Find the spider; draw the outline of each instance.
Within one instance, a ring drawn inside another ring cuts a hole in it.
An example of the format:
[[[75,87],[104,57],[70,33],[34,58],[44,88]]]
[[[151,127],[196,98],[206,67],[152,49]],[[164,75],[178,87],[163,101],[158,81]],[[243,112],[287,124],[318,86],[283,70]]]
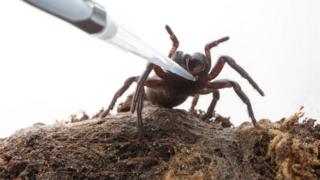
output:
[[[226,63],[243,77],[248,80],[251,85],[258,91],[261,96],[264,96],[264,93],[256,83],[244,69],[240,66],[229,56],[221,56],[211,70],[211,55],[210,50],[214,47],[223,42],[229,40],[229,37],[225,37],[209,43],[204,46],[205,54],[197,52],[192,55],[177,50],[179,45],[179,42],[176,36],[167,24],[165,28],[169,34],[173,44],[168,56],[169,57],[193,75],[197,79],[194,81],[187,80],[179,76],[167,71],[156,65],[149,63],[141,76],[134,76],[127,79],[124,84],[115,94],[109,106],[101,115],[101,117],[105,117],[113,108],[118,98],[130,87],[133,82],[137,82],[136,90],[132,99],[131,107],[131,111],[133,114],[137,110],[137,120],[138,136],[143,137],[143,124],[142,117],[143,101],[145,97],[152,103],[168,108],[174,107],[184,102],[189,96],[193,96],[193,99],[190,111],[195,111],[194,108],[198,101],[199,95],[212,94],[213,98],[205,114],[200,118],[206,121],[210,119],[213,115],[216,104],[220,97],[219,93],[219,89],[228,88],[232,88],[242,101],[246,104],[248,113],[254,126],[258,127],[250,101],[246,94],[241,89],[238,83],[227,79],[223,80],[214,80],[220,73]],[[156,74],[152,77],[147,78],[153,70]]]

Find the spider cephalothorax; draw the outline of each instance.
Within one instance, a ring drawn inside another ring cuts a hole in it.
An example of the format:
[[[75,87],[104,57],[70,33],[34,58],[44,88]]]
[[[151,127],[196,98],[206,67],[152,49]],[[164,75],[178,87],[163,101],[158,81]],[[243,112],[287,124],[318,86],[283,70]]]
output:
[[[183,67],[193,75],[196,76],[202,74],[207,73],[209,70],[205,55],[202,53],[198,52],[193,54],[192,56],[181,51],[177,51],[173,56],[172,59],[176,62],[181,66]]]
[[[102,115],[102,117],[106,116],[113,107],[118,97],[120,97],[129,87],[134,82],[138,82],[131,106],[131,113],[137,111],[138,119],[138,127],[139,137],[141,137],[143,132],[142,115],[143,100],[145,97],[154,104],[169,108],[176,106],[182,103],[190,96],[194,97],[190,111],[193,111],[200,95],[205,94],[212,94],[213,98],[206,113],[202,117],[203,120],[209,120],[213,115],[216,104],[219,99],[219,89],[228,88],[233,88],[235,92],[247,106],[248,113],[254,126],[257,126],[256,120],[252,108],[250,101],[237,82],[225,79],[223,80],[214,80],[220,73],[226,63],[244,78],[263,96],[263,92],[255,82],[244,69],[240,66],[229,56],[221,56],[211,70],[211,58],[210,49],[223,42],[229,40],[229,37],[225,37],[209,43],[204,48],[205,53],[195,53],[191,55],[178,50],[179,42],[169,26],[166,26],[166,29],[169,34],[173,44],[172,48],[168,56],[193,75],[195,76],[196,80],[195,82],[184,79],[174,74],[165,71],[159,67],[153,64],[148,64],[147,67],[142,76],[136,76],[128,78],[123,87],[115,94],[113,99],[107,110]],[[156,76],[148,77],[151,71],[155,72]],[[146,93],[144,87],[147,87]]]

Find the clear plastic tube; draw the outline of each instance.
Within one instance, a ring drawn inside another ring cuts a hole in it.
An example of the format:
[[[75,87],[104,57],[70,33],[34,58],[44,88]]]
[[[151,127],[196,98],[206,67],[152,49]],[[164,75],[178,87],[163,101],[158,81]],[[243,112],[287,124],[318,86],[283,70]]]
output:
[[[107,23],[105,29],[101,32],[95,35],[95,36],[116,46],[119,48],[132,53],[145,59],[151,63],[155,64],[169,71],[179,75],[187,79],[194,81],[194,77],[188,72],[169,58],[163,55],[144,42],[136,36],[123,28],[123,27],[117,25],[111,18],[107,17]]]
[[[84,20],[90,17],[92,13],[92,7],[89,6],[88,1],[80,0],[25,0],[25,1],[30,3],[53,14],[57,16],[59,16],[70,21],[79,21]]]
[[[133,34],[127,31],[122,27],[117,25],[111,18],[109,18],[103,8],[96,3],[90,0],[23,0],[37,7],[63,19],[83,30],[103,40],[116,46],[121,49],[132,53],[145,59],[150,62],[159,66],[169,71],[179,75],[187,79],[191,80],[195,80],[193,76],[188,72],[173,61],[152,48],[147,44]]]

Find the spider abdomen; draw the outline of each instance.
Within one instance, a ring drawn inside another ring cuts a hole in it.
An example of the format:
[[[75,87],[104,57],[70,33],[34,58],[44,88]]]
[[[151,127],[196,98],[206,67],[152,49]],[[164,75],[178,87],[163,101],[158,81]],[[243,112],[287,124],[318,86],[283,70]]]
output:
[[[156,88],[158,89],[151,88],[147,88],[146,95],[147,98],[151,103],[159,105],[163,107],[170,108],[177,106],[181,104],[188,98],[188,94],[186,94],[180,91],[179,93],[178,89],[177,89],[170,87],[164,87],[160,88]]]

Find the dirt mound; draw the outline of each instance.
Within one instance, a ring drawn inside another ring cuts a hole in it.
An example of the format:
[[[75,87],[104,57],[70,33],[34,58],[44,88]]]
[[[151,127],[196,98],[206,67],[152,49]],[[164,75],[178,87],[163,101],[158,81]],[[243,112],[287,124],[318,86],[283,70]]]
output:
[[[245,123],[236,128],[227,128],[221,125],[220,121],[208,123],[200,121],[197,117],[183,110],[166,109],[152,106],[146,106],[143,111],[145,131],[145,136],[143,140],[139,141],[136,136],[136,116],[129,113],[121,113],[116,116],[109,116],[104,119],[91,119],[84,121],[66,124],[44,125],[39,124],[27,129],[20,130],[10,137],[0,141],[0,179],[12,179],[16,178],[27,179],[173,179],[316,179],[320,174],[319,148],[320,144],[320,126],[314,124],[314,120],[306,119],[299,123],[302,113],[298,112],[291,117],[283,119],[275,123],[268,120],[259,120],[260,129],[254,129],[250,123]]]

